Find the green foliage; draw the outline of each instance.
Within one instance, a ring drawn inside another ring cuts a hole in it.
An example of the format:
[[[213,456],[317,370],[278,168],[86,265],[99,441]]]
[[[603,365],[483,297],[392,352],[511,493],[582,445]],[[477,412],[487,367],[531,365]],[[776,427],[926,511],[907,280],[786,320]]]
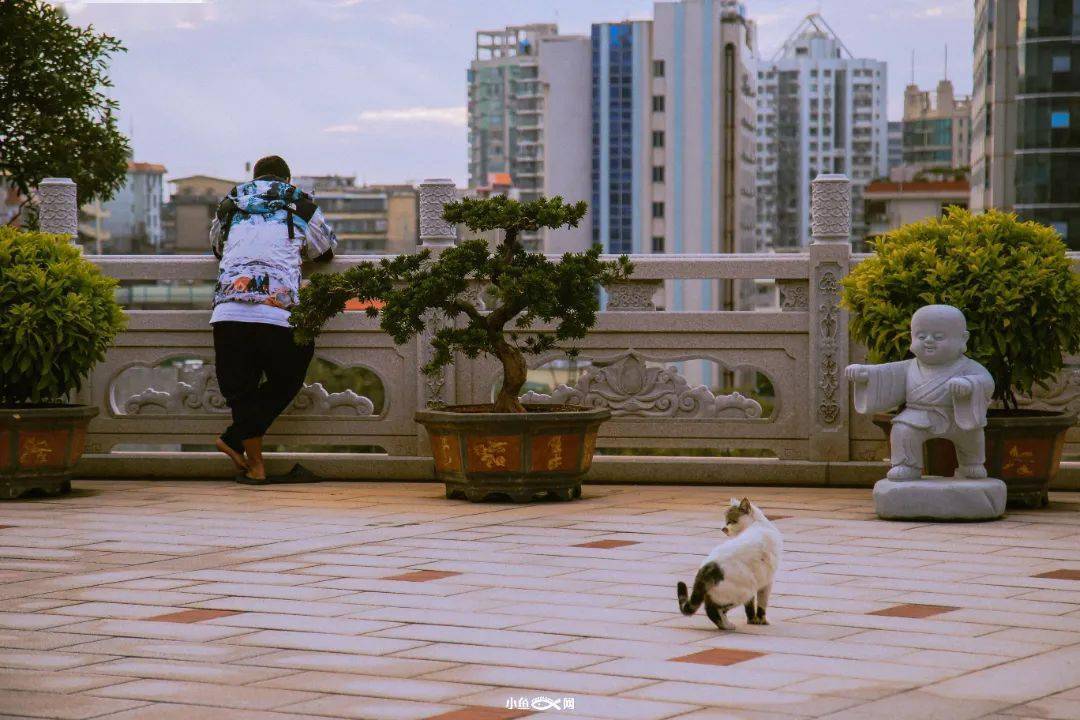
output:
[[[543,254],[527,252],[516,239],[520,232],[577,225],[587,210],[587,203],[565,204],[561,197],[525,202],[495,197],[484,199],[467,199],[446,205],[444,219],[476,231],[505,230],[505,240],[492,249],[484,239],[469,240],[447,249],[434,261],[428,252],[387,258],[375,263],[363,263],[341,273],[314,276],[310,285],[301,290],[299,305],[292,312],[291,321],[300,340],[311,341],[329,319],[342,311],[348,299],[383,301],[383,310],[368,309],[369,316],[381,315],[381,327],[400,345],[422,332],[434,313],[459,321],[437,329],[432,339],[433,355],[423,371],[433,373],[451,362],[457,351],[472,359],[486,353],[506,362],[520,362],[522,377],[503,378],[512,393],[524,383],[524,354],[544,353],[569,340],[581,339],[595,323],[599,305],[597,287],[628,277],[633,269],[626,256],[616,261],[601,261],[599,245],[583,253],[566,253],[559,262],[551,262]],[[481,310],[468,294],[471,280],[489,285],[486,310]],[[553,332],[539,333],[528,330],[537,322],[556,323]]]
[[[69,177],[77,183],[80,203],[109,198],[124,183],[129,153],[128,140],[117,130],[115,114],[118,104],[103,92],[111,85],[107,72],[110,55],[125,50],[117,39],[88,28],[69,25],[65,11],[43,0],[3,0],[0,4],[0,118],[0,175],[5,174],[25,197],[45,177]]]
[[[77,389],[94,364],[100,361],[114,338],[125,326],[125,316],[114,298],[115,280],[104,276],[65,236],[19,231],[9,227],[0,227],[0,307],[5,308],[0,318],[0,405],[60,402],[69,391]]]
[[[956,306],[965,313],[970,334],[968,354],[986,367],[995,379],[995,399],[1010,407],[1016,407],[1016,393],[1029,394],[1035,384],[1042,387],[1063,365],[1063,355],[1080,352],[1080,278],[1071,271],[1064,243],[1051,228],[1032,222],[1021,222],[1013,215],[994,210],[978,215],[952,207],[943,218],[912,223],[874,240],[874,256],[858,264],[844,282],[844,306],[852,311],[851,336],[868,347],[870,362],[896,361],[908,357],[910,317],[922,305],[939,303]]]

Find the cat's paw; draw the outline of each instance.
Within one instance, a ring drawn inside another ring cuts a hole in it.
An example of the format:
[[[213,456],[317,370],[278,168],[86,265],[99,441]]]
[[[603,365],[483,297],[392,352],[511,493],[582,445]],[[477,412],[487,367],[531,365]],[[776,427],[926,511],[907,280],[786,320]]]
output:
[[[761,615],[748,620],[748,624],[753,625],[769,625],[769,623],[764,615]]]

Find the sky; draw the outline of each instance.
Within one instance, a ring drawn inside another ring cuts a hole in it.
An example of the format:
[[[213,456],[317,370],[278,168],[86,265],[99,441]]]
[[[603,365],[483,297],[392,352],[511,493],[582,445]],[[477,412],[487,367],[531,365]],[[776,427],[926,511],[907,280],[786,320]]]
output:
[[[463,185],[467,182],[466,71],[473,56],[475,31],[531,22],[557,22],[562,33],[587,34],[593,22],[652,18],[651,0],[146,0],[137,3],[102,0],[53,0],[66,6],[72,22],[117,36],[129,50],[111,62],[112,94],[120,104],[120,128],[131,136],[136,160],[165,164],[168,178],[200,174],[236,179],[245,177],[245,164],[270,153],[284,156],[296,175],[346,174],[368,183],[400,183],[445,176]],[[960,95],[971,91],[973,3],[969,0],[744,0],[749,16],[757,22],[759,54],[767,60],[808,13],[819,11],[854,55],[888,62],[890,119],[900,119],[904,86],[911,80],[913,51],[915,83],[929,90],[943,77],[945,49],[948,45],[948,74]]]

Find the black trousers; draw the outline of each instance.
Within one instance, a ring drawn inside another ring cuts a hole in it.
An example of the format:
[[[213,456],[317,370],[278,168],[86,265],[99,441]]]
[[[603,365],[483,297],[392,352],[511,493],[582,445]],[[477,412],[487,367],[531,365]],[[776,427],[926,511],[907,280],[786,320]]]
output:
[[[296,345],[291,329],[266,323],[232,322],[213,323],[216,371],[219,388],[232,412],[232,423],[220,437],[237,452],[243,452],[242,440],[263,436],[272,423],[291,403],[302,386],[314,351],[314,345]]]

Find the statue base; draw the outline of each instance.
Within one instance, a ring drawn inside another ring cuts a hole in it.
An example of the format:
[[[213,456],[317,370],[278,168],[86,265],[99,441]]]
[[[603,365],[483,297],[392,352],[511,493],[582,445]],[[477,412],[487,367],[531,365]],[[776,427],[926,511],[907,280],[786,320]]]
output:
[[[873,494],[876,514],[882,519],[901,520],[957,521],[994,520],[1005,514],[1007,491],[1005,483],[998,479],[956,479],[930,476],[918,480],[902,481],[883,479],[875,484]]]

